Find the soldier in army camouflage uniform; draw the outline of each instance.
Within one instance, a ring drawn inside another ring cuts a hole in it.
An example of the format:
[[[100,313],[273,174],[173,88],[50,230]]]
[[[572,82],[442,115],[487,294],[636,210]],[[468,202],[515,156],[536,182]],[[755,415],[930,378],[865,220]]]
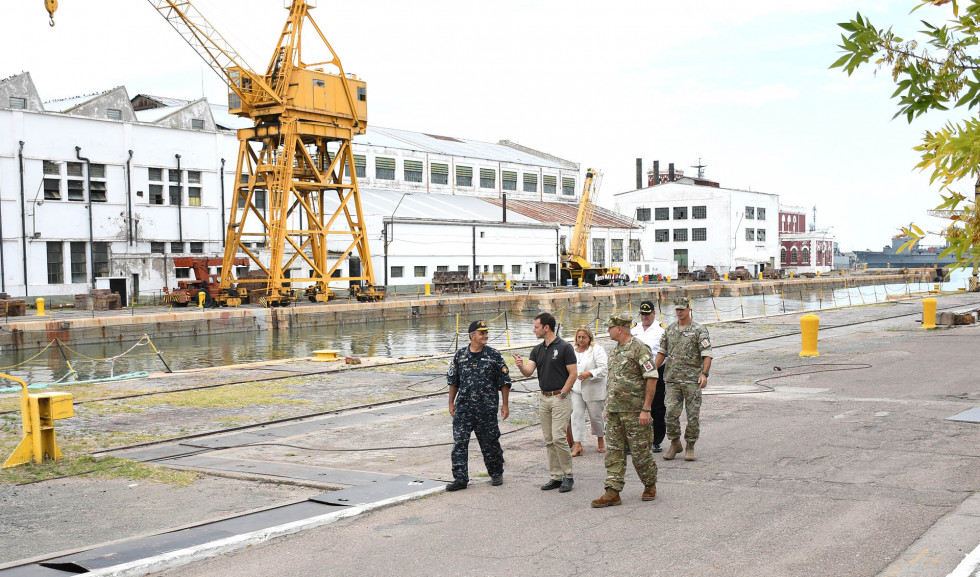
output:
[[[656,496],[657,466],[652,454],[653,432],[651,426],[651,407],[656,390],[658,374],[653,362],[654,358],[650,347],[630,334],[632,320],[628,313],[611,317],[607,323],[609,335],[617,344],[609,354],[606,411],[606,437],[607,441],[605,494],[591,503],[596,508],[621,505],[620,493],[623,489],[626,466],[626,444],[630,446],[634,467],[645,487],[641,497],[643,501],[653,501]]]
[[[686,461],[695,461],[694,446],[699,437],[700,425],[701,389],[706,387],[713,354],[707,329],[691,319],[690,298],[679,297],[674,300],[677,321],[668,326],[664,333],[656,359],[657,366],[666,359],[665,377],[666,383],[666,433],[671,443],[664,455],[664,460],[671,460],[683,449]],[[687,426],[684,432],[686,448],[681,446],[680,412],[686,407]]]
[[[509,393],[511,381],[506,363],[499,351],[487,345],[489,329],[485,321],[473,321],[469,327],[470,344],[456,352],[448,370],[449,398],[449,412],[453,420],[454,445],[451,455],[454,481],[447,486],[447,491],[455,491],[466,488],[468,483],[468,449],[471,433],[475,431],[492,485],[499,486],[503,481],[503,452],[499,442],[500,434],[496,414],[498,403],[498,390],[502,399],[501,415],[504,420],[509,416]]]

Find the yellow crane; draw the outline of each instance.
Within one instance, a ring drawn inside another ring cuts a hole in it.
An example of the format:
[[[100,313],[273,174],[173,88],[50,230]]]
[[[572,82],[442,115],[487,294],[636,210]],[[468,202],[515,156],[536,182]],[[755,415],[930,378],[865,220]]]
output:
[[[570,278],[575,284],[579,281],[590,284],[608,284],[619,279],[620,271],[619,267],[594,267],[588,258],[588,244],[602,173],[590,168],[586,172],[582,195],[569,249],[561,254],[561,284],[565,284]]]
[[[255,121],[253,127],[237,131],[240,143],[236,169],[240,179],[234,193],[228,225],[218,300],[221,304],[237,304],[247,291],[258,292],[266,306],[288,305],[296,299],[291,283],[307,283],[306,296],[312,301],[327,301],[333,296],[329,282],[348,282],[354,296],[364,302],[384,299],[384,287],[376,287],[351,146],[352,137],[365,132],[367,123],[367,94],[365,81],[344,72],[340,59],[309,12],[311,7],[305,0],[291,0],[289,14],[265,73],[256,73],[189,0],[148,0],[210,67],[226,81],[229,89],[229,112]],[[303,26],[308,23],[331,56],[326,61],[308,62],[303,59]],[[257,278],[234,278],[234,259],[241,251],[261,270]],[[44,0],[53,25],[58,0]],[[262,259],[252,245],[269,248],[268,259]],[[311,271],[309,276],[290,276],[295,268]],[[264,204],[254,202],[263,197],[268,200],[268,213],[263,215]],[[350,263],[346,277],[339,272],[344,262]],[[324,65],[334,68],[336,73],[324,72]],[[327,244],[337,247],[332,256]],[[246,226],[255,220],[260,226]],[[286,259],[286,247],[292,250]]]

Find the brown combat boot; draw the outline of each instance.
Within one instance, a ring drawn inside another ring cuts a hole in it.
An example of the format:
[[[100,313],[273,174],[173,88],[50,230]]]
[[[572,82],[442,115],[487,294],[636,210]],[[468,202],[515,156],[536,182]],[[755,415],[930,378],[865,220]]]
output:
[[[641,499],[643,501],[650,501],[655,500],[656,496],[656,485],[650,485],[646,486],[642,494]]]
[[[671,443],[669,447],[664,454],[663,457],[666,460],[671,460],[679,453],[683,451],[683,447],[679,439],[671,439]]]
[[[591,506],[594,508],[601,508],[610,506],[621,505],[622,503],[618,492],[610,488],[606,488],[605,494],[601,497],[591,502]]]
[[[695,443],[694,441],[689,441],[686,446],[685,453],[685,461],[695,461],[696,459],[695,453],[694,449]]]

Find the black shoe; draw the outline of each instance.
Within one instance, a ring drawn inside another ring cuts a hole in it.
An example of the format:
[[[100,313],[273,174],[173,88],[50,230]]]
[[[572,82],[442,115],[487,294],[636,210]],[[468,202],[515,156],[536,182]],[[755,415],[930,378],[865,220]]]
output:
[[[463,480],[455,480],[446,486],[446,491],[450,491],[450,492],[459,490],[466,489],[468,482]]]
[[[663,447],[659,444],[654,444],[653,447],[652,452],[655,453],[659,453],[663,452]]]
[[[501,475],[491,476],[491,485],[494,486],[499,486],[503,484],[503,478],[502,473]]]
[[[562,480],[551,479],[549,482],[541,486],[541,490],[551,490],[560,488],[563,484]]]
[[[574,481],[573,478],[564,477],[560,484],[559,492],[563,493],[571,491],[573,486]]]

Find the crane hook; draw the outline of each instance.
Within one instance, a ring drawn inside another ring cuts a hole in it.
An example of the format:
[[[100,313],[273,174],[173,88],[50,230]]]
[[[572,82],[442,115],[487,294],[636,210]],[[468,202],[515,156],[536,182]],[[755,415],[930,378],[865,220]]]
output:
[[[58,0],[45,0],[45,7],[49,14],[49,24],[51,27],[55,27],[54,17],[54,13],[57,9],[58,5]]]

